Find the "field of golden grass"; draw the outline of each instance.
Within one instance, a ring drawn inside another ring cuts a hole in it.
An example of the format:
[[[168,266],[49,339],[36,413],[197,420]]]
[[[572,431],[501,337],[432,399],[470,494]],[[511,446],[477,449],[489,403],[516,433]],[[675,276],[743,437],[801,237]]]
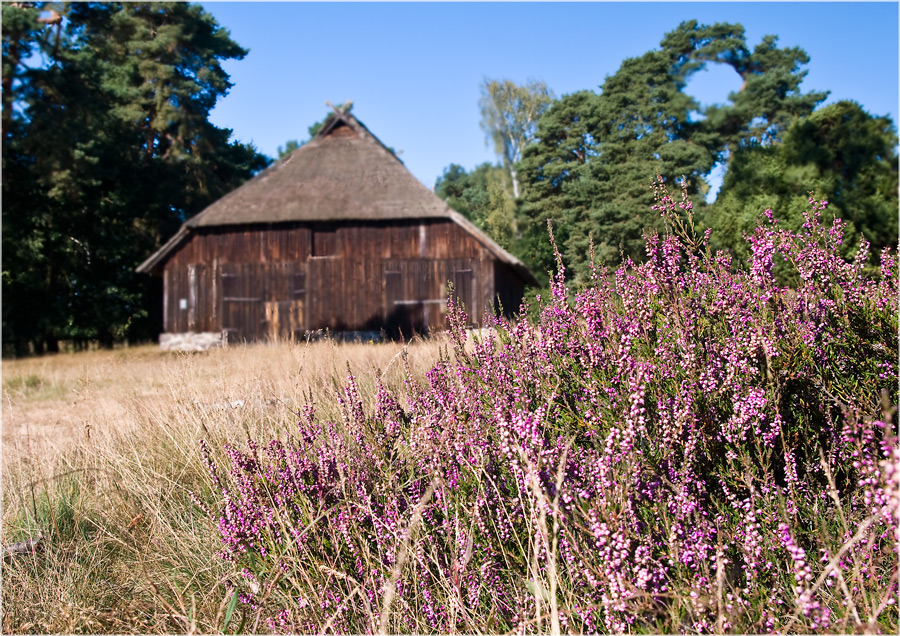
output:
[[[2,630],[6,633],[63,632],[111,632],[118,633],[220,631],[228,595],[223,584],[224,566],[214,554],[219,547],[214,524],[191,505],[189,491],[209,482],[197,447],[203,438],[218,448],[227,443],[241,444],[246,438],[284,437],[294,430],[297,409],[311,400],[321,415],[336,414],[335,388],[344,384],[349,370],[357,377],[364,400],[373,400],[376,376],[402,394],[405,364],[416,377],[430,369],[445,344],[439,339],[408,343],[356,344],[330,342],[241,346],[201,353],[164,353],[152,346],[11,360],[3,362],[3,482],[2,541],[4,546],[40,537],[39,550],[3,558]]]

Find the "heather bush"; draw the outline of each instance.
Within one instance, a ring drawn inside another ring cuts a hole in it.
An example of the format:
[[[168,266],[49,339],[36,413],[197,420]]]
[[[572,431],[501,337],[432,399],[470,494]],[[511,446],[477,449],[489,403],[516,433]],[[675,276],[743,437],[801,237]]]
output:
[[[222,558],[233,564],[233,619],[247,629],[298,632],[771,632],[898,631],[897,592],[897,280],[896,255],[882,252],[880,271],[867,270],[867,245],[863,241],[851,262],[840,257],[843,223],[824,228],[818,218],[826,203],[812,199],[801,232],[782,230],[769,209],[748,242],[752,257],[743,265],[709,249],[709,234],[694,234],[689,200],[674,201],[660,186],[656,208],[666,221],[666,233],[646,237],[647,262],[625,262],[615,274],[594,270],[589,286],[575,294],[567,288],[561,259],[536,325],[494,319],[491,333],[477,338],[466,333],[464,309],[452,305],[449,344],[423,383],[408,379],[404,399],[381,386],[364,399],[352,371],[340,391],[340,417],[321,417],[311,401],[302,412],[296,431],[283,438],[220,448],[202,447],[213,487],[194,501],[219,523]],[[792,268],[798,282],[794,288],[779,287],[772,270],[778,262]]]

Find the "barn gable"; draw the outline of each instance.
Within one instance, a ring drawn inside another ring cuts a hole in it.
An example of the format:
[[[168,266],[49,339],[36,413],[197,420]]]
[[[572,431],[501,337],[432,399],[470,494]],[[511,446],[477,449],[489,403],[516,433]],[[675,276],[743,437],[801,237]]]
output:
[[[246,303],[241,318],[232,317],[231,322],[242,322],[240,338],[293,337],[298,332],[325,327],[352,330],[396,327],[423,331],[440,326],[447,281],[457,283],[474,318],[499,297],[508,309],[517,309],[523,287],[536,281],[525,266],[435,195],[406,170],[402,162],[351,114],[338,112],[327,121],[316,137],[184,223],[178,232],[136,270],[164,276],[166,332],[236,330],[226,324],[235,303]],[[234,295],[237,276],[261,293]],[[338,321],[335,308],[345,305]]]

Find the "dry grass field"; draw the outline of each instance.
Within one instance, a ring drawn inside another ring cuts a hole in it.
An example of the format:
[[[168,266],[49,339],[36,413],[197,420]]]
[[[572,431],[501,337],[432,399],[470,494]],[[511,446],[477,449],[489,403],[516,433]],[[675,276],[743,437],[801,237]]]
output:
[[[65,632],[110,632],[119,633],[221,631],[228,595],[224,587],[225,565],[214,554],[220,546],[215,526],[190,503],[189,492],[209,480],[199,456],[198,441],[208,439],[214,447],[253,438],[283,437],[294,429],[297,408],[311,400],[323,416],[335,410],[334,388],[345,381],[350,366],[365,400],[374,398],[374,376],[402,393],[404,356],[415,377],[430,368],[444,344],[439,340],[379,344],[319,343],[244,346],[193,354],[162,353],[154,346],[3,361],[2,539],[4,546],[41,537],[37,551],[3,558],[2,630],[6,633]]]

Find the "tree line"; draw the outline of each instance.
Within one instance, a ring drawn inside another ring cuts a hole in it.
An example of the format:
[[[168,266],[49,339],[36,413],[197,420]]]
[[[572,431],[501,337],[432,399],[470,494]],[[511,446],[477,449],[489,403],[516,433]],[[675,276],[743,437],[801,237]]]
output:
[[[59,4],[18,2],[2,4],[2,240],[3,354],[54,351],[62,340],[81,346],[93,341],[108,346],[121,339],[153,339],[158,334],[161,281],[134,273],[137,265],[176,232],[181,223],[266,166],[270,160],[248,145],[230,141],[231,131],[211,125],[208,113],[232,85],[220,62],[247,55],[201,6],[177,2],[137,3],[96,2]]]
[[[658,48],[626,61],[596,91],[587,89],[555,98],[544,83],[535,81],[520,86],[508,80],[484,80],[480,104],[483,127],[500,160],[497,164],[485,163],[470,171],[451,163],[434,185],[436,193],[531,266],[539,277],[556,267],[546,228],[550,221],[565,264],[576,283],[589,277],[590,239],[597,264],[616,267],[625,257],[639,263],[644,255],[642,234],[662,227],[651,208],[654,198],[651,183],[657,174],[670,183],[686,179],[699,231],[712,227],[712,247],[732,252],[739,263],[749,256],[743,238],[766,208],[772,208],[785,227],[799,229],[810,191],[829,201],[828,214],[848,221],[848,235],[864,235],[875,251],[897,244],[898,174],[896,129],[889,117],[870,115],[856,102],[844,101],[822,106],[829,93],[801,90],[810,56],[800,48],[781,47],[773,34],[751,47],[740,24],[706,25],[688,20],[663,37]],[[685,91],[691,76],[715,63],[728,66],[741,78],[741,88],[729,95],[727,103],[703,107]],[[710,173],[717,164],[725,168],[723,183],[713,204],[706,204]]]

